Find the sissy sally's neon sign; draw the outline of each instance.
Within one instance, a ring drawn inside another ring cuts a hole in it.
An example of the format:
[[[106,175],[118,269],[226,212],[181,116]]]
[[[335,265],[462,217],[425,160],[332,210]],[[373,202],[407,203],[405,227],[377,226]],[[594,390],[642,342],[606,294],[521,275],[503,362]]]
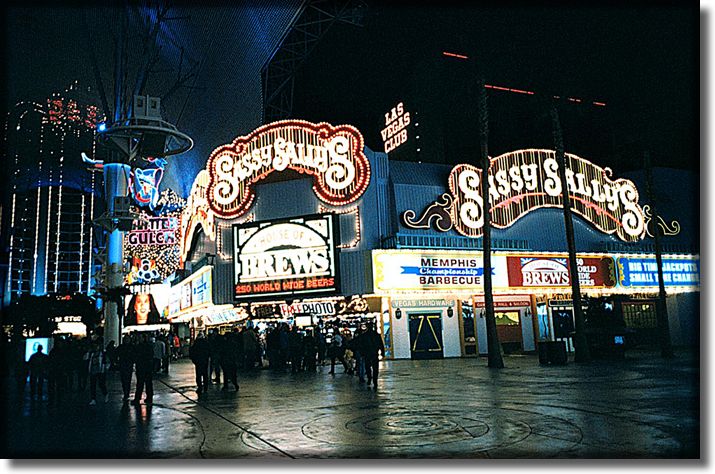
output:
[[[492,159],[488,176],[491,225],[497,228],[509,227],[526,214],[540,208],[549,207],[560,208],[563,204],[563,192],[558,172],[559,165],[552,150],[527,149],[504,154]],[[567,188],[572,204],[572,210],[604,233],[617,235],[620,239],[628,242],[641,240],[646,234],[646,217],[638,203],[639,197],[634,183],[625,179],[612,180],[610,170],[599,167],[575,155],[566,154],[568,166],[566,170]],[[450,194],[444,193],[440,200],[429,206],[417,220],[413,210],[405,211],[402,216],[403,225],[413,228],[429,228],[434,220],[438,230],[447,231],[453,228],[460,234],[470,237],[481,237],[484,223],[484,203],[482,197],[482,169],[461,163],[453,168],[448,178]]]
[[[212,211],[218,216],[225,218],[240,217],[249,210],[255,197],[254,185],[272,173],[290,169],[313,176],[315,194],[322,201],[333,206],[341,206],[353,202],[363,194],[369,184],[370,176],[369,162],[363,152],[363,137],[354,127],[347,125],[332,126],[326,123],[313,124],[305,121],[290,120],[277,122],[261,127],[244,137],[238,137],[230,144],[219,147],[209,157],[207,168],[210,177],[207,192],[208,201]]]

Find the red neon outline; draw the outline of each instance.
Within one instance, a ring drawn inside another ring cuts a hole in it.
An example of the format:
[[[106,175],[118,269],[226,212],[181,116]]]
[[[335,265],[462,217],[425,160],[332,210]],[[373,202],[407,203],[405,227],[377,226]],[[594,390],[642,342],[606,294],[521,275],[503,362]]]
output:
[[[454,53],[443,51],[443,53],[442,53],[444,56],[453,57],[461,59],[468,59],[468,56],[455,53]]]
[[[355,177],[356,189],[348,196],[334,195],[326,186],[322,176],[314,170],[297,165],[288,165],[289,169],[313,176],[313,189],[317,197],[322,201],[332,206],[343,206],[351,203],[358,199],[366,190],[370,181],[370,166],[364,151],[364,141],[362,136],[356,128],[350,125],[340,125],[336,126],[323,122],[317,124],[300,120],[283,120],[261,126],[245,136],[238,136],[232,143],[220,146],[213,151],[208,160],[206,168],[209,174],[209,182],[207,188],[207,199],[210,208],[217,215],[224,218],[234,218],[242,216],[249,210],[255,198],[254,185],[276,170],[271,168],[258,175],[243,182],[244,186],[243,193],[239,193],[240,201],[228,211],[219,208],[211,198],[216,182],[213,171],[215,162],[219,155],[227,153],[233,156],[239,156],[243,150],[255,141],[259,140],[263,134],[278,129],[297,129],[314,133],[319,138],[324,140],[342,133],[347,134],[354,139],[352,150],[355,168]]]

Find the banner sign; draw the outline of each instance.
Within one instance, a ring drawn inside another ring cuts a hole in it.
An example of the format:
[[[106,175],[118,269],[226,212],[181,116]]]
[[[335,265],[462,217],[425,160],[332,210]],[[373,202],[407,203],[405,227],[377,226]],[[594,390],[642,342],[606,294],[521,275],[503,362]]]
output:
[[[255,184],[273,173],[290,169],[313,177],[315,194],[322,201],[333,206],[341,206],[353,202],[363,194],[370,182],[370,165],[363,151],[363,137],[354,127],[347,125],[332,126],[326,123],[315,124],[297,120],[287,120],[264,125],[246,136],[237,138],[230,144],[219,147],[209,157],[207,167],[210,178],[207,191],[209,205],[216,215],[226,218],[239,217],[249,210],[254,200]]]
[[[568,256],[553,256],[523,255],[525,256],[507,256],[507,263],[509,278],[509,286],[513,288],[538,288],[571,287]],[[614,262],[612,257],[577,257],[577,263],[579,278],[579,283],[582,288],[613,288],[616,283]]]
[[[525,215],[539,208],[562,208],[564,196],[559,175],[559,166],[553,150],[528,149],[508,153],[491,159],[488,180],[492,227],[508,228]],[[615,235],[623,241],[632,242],[643,239],[646,231],[646,217],[638,203],[639,195],[633,182],[625,179],[611,180],[611,169],[599,167],[580,157],[567,153],[566,180],[572,210],[602,232]],[[435,220],[437,230],[445,232],[453,228],[459,233],[466,236],[476,238],[481,236],[484,223],[484,205],[482,197],[482,187],[484,180],[481,169],[467,164],[460,164],[453,168],[447,181],[451,195],[445,193],[418,218],[413,210],[406,210],[402,216],[402,224],[410,228],[430,228]]]
[[[419,251],[404,251],[376,250],[372,252],[373,266],[373,283],[375,292],[394,291],[455,290],[472,290],[483,285],[484,272],[481,253],[442,252],[429,250]],[[506,268],[506,256],[492,256],[492,281],[494,287],[509,287]]]
[[[169,295],[168,309],[169,317],[174,318],[178,313],[203,306],[209,306],[213,304],[212,293],[212,266],[204,266],[191,275],[172,287],[170,297]]]
[[[129,245],[174,245],[178,244],[177,233],[179,226],[179,221],[178,217],[146,217],[142,219],[136,219],[131,230],[127,232],[125,239]]]
[[[263,296],[268,297],[310,294],[333,293],[339,290],[338,256],[335,243],[338,238],[335,216],[331,214],[326,214],[286,220],[233,225],[234,249],[235,300],[245,300]]]
[[[410,113],[405,111],[404,105],[401,101],[397,106],[392,108],[390,112],[385,113],[385,120],[384,127],[381,131],[382,140],[383,140],[385,153],[388,153],[395,149],[406,142],[408,138],[407,127],[410,123]]]
[[[658,274],[656,258],[649,258],[617,257],[618,279],[619,285],[625,287],[658,287]],[[664,257],[662,261],[663,267],[663,279],[665,287],[683,286],[700,287],[700,272],[699,257],[685,258],[668,258]]]

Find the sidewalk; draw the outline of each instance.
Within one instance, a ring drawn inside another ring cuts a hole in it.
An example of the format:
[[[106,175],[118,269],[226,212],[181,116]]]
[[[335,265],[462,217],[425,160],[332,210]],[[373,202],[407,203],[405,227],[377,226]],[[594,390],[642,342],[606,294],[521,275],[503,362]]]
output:
[[[539,366],[537,356],[505,356],[505,370],[489,370],[484,359],[405,360],[382,362],[378,390],[361,385],[356,378],[341,373],[331,376],[325,366],[316,373],[277,373],[267,370],[239,376],[240,392],[224,392],[214,386],[199,400],[195,391],[193,366],[185,360],[172,365],[170,375],[154,379],[154,405],[135,407],[121,403],[121,387],[116,373],[109,378],[110,402],[89,406],[89,392],[71,394],[58,408],[45,402],[29,402],[27,389],[23,400],[5,383],[6,458],[72,457],[83,458],[123,457],[192,458],[347,458],[672,458],[699,457],[699,362],[693,354],[679,352],[675,359],[662,360],[657,353],[634,352],[624,361],[598,361],[587,365]]]

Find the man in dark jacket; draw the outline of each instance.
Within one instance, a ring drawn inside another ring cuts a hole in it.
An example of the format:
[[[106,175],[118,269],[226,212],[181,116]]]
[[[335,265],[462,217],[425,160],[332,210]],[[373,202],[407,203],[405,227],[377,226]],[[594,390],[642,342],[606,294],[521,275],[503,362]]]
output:
[[[220,336],[219,357],[221,362],[221,366],[224,376],[224,381],[223,390],[226,391],[229,389],[229,382],[233,384],[237,392],[239,389],[239,385],[237,381],[237,375],[238,361],[241,360],[241,341],[237,332],[232,332]]]
[[[34,399],[36,394],[38,400],[42,400],[43,385],[47,374],[49,356],[42,352],[43,347],[40,343],[37,346],[36,352],[29,358],[28,363],[30,375],[31,399]]]
[[[134,405],[139,405],[142,397],[142,394],[146,388],[145,404],[152,404],[153,395],[154,345],[146,334],[142,334],[141,341],[137,346],[135,351],[136,375],[137,381],[135,395],[133,402]]]
[[[209,369],[210,349],[208,341],[202,332],[200,332],[189,351],[189,356],[195,367],[197,390],[199,395],[208,391],[209,379]]]
[[[379,371],[379,362],[378,353],[384,357],[384,345],[381,337],[375,330],[374,325],[369,325],[366,331],[363,335],[363,339],[361,342],[367,377],[367,384],[369,385],[372,380],[375,388],[377,387],[377,382]]]
[[[130,336],[124,335],[122,342],[116,351],[117,360],[123,392],[123,400],[125,403],[129,401],[129,397],[131,386],[132,375],[134,371],[135,355],[136,345]]]

